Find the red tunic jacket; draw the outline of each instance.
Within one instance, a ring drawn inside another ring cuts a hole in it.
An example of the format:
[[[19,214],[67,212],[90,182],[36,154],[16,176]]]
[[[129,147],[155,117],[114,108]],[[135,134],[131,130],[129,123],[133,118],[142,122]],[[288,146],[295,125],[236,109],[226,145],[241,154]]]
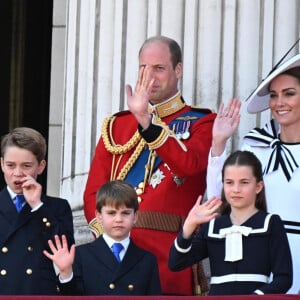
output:
[[[204,115],[192,123],[188,130],[190,134],[189,138],[180,140],[186,147],[186,152],[174,137],[169,136],[155,150],[161,161],[153,172],[159,169],[162,175],[159,183],[155,187],[147,182],[144,192],[141,196],[142,201],[139,206],[139,219],[136,227],[131,230],[131,237],[137,245],[157,255],[163,294],[193,295],[192,273],[191,269],[175,273],[171,272],[167,266],[169,250],[181,227],[182,221],[194,204],[198,196],[205,192],[206,184],[206,174],[208,154],[211,145],[213,121],[216,115],[207,110],[203,110]],[[95,209],[96,193],[100,186],[110,179],[113,155],[106,150],[102,136],[98,143],[91,166],[84,194],[84,210],[88,223],[95,217]],[[138,124],[133,115],[128,112],[118,113],[111,129],[114,144],[125,145],[137,130]],[[180,110],[162,119],[167,124],[184,113],[193,112],[194,108],[186,106]],[[134,148],[122,155],[116,174],[120,171],[136,148]],[[164,130],[152,124],[146,133],[140,132],[147,142],[155,135],[151,134],[152,129],[157,132]],[[182,180],[178,186],[175,181],[175,175]],[[115,162],[121,157],[116,154]]]

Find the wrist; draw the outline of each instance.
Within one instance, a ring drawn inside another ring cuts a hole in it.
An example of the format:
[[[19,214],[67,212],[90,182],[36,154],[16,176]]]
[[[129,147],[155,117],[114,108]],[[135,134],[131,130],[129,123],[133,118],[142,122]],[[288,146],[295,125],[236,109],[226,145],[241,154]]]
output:
[[[214,158],[214,156],[219,156],[225,151],[226,143],[227,140],[214,138],[213,137],[211,149],[211,154]]]
[[[146,112],[141,114],[136,114],[135,116],[138,122],[143,129],[144,130],[148,129],[151,123],[152,115],[150,113]]]

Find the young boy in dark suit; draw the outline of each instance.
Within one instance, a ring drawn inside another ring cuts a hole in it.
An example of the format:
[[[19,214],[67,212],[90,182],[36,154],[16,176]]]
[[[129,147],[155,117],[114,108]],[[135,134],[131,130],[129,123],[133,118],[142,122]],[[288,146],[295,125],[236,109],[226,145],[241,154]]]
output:
[[[46,154],[46,142],[42,135],[34,129],[22,127],[14,129],[9,133],[2,137],[1,144],[1,166],[7,186],[0,193],[0,294],[26,295],[58,295],[58,291],[56,275],[52,261],[43,256],[43,250],[48,247],[48,240],[59,234],[65,234],[70,243],[74,243],[72,211],[67,201],[59,198],[50,197],[42,194],[42,186],[35,180],[44,171],[46,164],[45,158]]]
[[[161,293],[161,288],[156,257],[152,254],[136,246],[130,238],[130,231],[137,219],[138,200],[137,195],[132,186],[124,181],[117,180],[106,183],[99,190],[96,197],[96,217],[103,229],[103,234],[93,242],[76,247],[76,256],[75,253],[75,245],[72,245],[69,252],[65,236],[62,236],[62,241],[57,235],[55,238],[55,245],[50,239],[49,244],[52,254],[44,250],[44,254],[56,264],[60,271],[59,277],[60,287],[62,294],[73,295],[157,295]],[[114,251],[115,246],[119,246],[119,250]]]

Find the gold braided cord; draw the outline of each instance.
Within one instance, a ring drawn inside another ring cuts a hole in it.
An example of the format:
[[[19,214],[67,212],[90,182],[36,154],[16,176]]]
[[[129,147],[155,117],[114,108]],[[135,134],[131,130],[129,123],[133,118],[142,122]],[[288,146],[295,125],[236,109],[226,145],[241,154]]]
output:
[[[135,133],[126,144],[122,145],[116,145],[114,141],[112,135],[112,126],[116,116],[112,116],[104,119],[101,131],[101,134],[106,150],[112,154],[115,155],[123,154],[129,151],[135,147],[141,139],[141,135],[139,134],[138,129]]]
[[[111,174],[110,179],[111,181],[116,179],[116,174],[120,163],[123,157],[123,155],[120,155],[118,158],[117,164],[115,166],[116,156],[117,155],[113,155],[112,160]]]
[[[129,171],[132,167],[135,162],[138,158],[143,150],[146,144],[145,140],[143,139],[142,138],[134,151],[126,163],[123,167],[119,174],[117,178],[119,180],[124,180]]]

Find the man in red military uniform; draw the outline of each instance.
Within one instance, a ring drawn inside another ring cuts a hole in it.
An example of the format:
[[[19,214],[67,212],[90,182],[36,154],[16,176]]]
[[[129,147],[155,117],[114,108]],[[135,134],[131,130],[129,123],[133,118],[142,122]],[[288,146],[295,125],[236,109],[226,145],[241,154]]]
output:
[[[206,177],[207,159],[212,137],[212,128],[215,115],[209,109],[197,109],[186,105],[178,88],[178,82],[182,75],[182,68],[181,49],[175,41],[166,37],[158,36],[146,40],[139,51],[139,72],[138,79],[134,92],[130,86],[126,86],[126,91],[129,111],[121,112],[104,120],[101,137],[96,148],[95,155],[92,162],[84,194],[84,203],[85,215],[93,232],[99,234],[99,225],[95,220],[96,193],[101,185],[110,180],[120,179],[129,182],[135,187],[139,197],[140,203],[137,223],[131,232],[131,238],[141,247],[154,253],[157,257],[163,294],[176,295],[192,295],[196,291],[192,289],[202,287],[201,293],[205,291],[205,284],[197,287],[198,283],[197,278],[197,267],[176,273],[171,272],[167,267],[169,250],[182,224],[183,220],[190,210],[199,194],[204,194],[206,186]]]

